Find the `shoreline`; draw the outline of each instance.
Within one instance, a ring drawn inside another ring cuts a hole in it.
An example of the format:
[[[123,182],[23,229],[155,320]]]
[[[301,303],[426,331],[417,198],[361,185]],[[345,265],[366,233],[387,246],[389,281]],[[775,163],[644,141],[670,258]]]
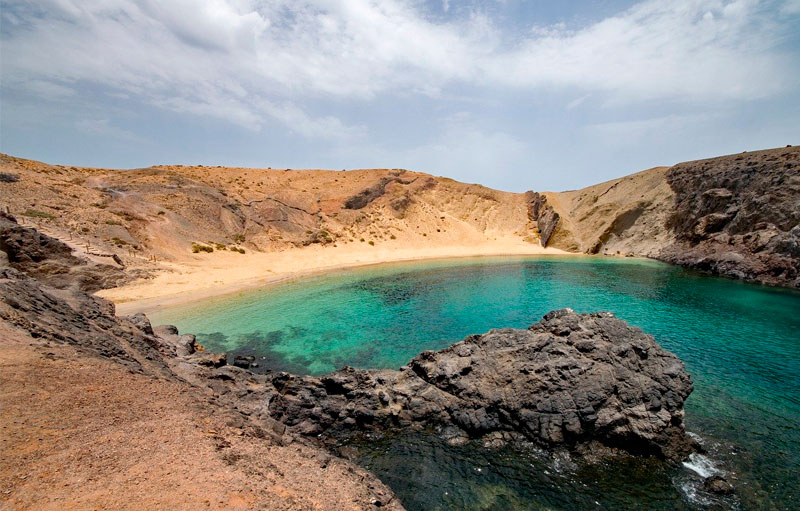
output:
[[[176,263],[164,263],[154,278],[135,281],[126,285],[99,291],[96,295],[114,302],[118,315],[128,315],[140,312],[147,314],[164,307],[177,306],[342,270],[409,262],[492,257],[559,256],[581,257],[586,255],[514,241],[498,242],[467,246],[446,246],[423,248],[384,247],[371,249],[344,247],[306,247],[276,252],[256,252],[243,255],[219,252]]]

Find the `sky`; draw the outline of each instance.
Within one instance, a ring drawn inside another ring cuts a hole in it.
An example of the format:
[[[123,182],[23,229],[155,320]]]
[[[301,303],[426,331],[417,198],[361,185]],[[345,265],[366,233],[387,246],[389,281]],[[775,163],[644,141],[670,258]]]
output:
[[[510,191],[575,189],[655,166],[712,156],[800,143],[800,0],[569,0],[383,0],[46,0],[34,1],[0,0],[0,152],[57,164],[126,168],[163,164],[191,164],[286,168],[407,168]]]

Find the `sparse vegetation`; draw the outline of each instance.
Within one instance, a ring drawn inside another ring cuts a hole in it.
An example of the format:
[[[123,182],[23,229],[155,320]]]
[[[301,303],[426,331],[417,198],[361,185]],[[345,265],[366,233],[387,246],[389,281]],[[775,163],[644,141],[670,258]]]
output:
[[[241,254],[245,254],[245,249],[240,247],[231,247],[230,250]]]
[[[237,234],[233,236],[233,241],[239,243],[243,243],[245,240],[245,235],[243,234]]]
[[[213,244],[215,245],[216,250],[227,250],[227,249],[226,245],[218,243]]]
[[[34,218],[55,219],[53,215],[45,212],[29,208],[22,213],[23,216]]]
[[[196,243],[192,242],[192,253],[197,253],[204,252],[211,253],[215,250],[214,249],[213,247]]]
[[[158,211],[157,215],[164,215],[167,213],[163,210],[159,210],[161,211]]]
[[[375,244],[376,243],[372,240],[371,240],[367,243],[370,245],[374,246]]]

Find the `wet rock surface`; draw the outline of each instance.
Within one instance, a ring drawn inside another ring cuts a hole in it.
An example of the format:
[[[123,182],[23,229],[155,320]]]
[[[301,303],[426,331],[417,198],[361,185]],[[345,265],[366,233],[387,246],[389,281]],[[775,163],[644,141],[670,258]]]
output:
[[[608,313],[579,314],[567,309],[552,312],[527,330],[501,329],[470,337],[442,351],[422,353],[399,371],[370,371],[346,368],[321,378],[301,377],[280,373],[271,378],[277,393],[270,401],[269,412],[291,430],[305,436],[334,435],[355,431],[376,429],[442,427],[455,442],[467,438],[479,438],[491,445],[520,440],[547,446],[610,448],[676,460],[693,450],[692,441],[686,436],[683,424],[683,403],[692,390],[692,381],[679,358],[663,349],[648,335]]]
[[[800,287],[800,146],[753,152],[679,164],[668,170],[667,180],[675,195],[675,206],[666,226],[675,232],[676,242],[662,250],[658,258],[664,261],[720,275],[773,285]]]
[[[735,489],[726,479],[719,475],[712,475],[704,480],[703,487],[710,492],[719,495],[730,495],[735,493]]]

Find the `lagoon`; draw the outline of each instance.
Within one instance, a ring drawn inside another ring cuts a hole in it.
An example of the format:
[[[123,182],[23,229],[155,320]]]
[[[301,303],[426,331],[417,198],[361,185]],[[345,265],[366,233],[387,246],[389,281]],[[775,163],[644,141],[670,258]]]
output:
[[[164,309],[150,316],[154,323],[176,324],[182,332],[193,332],[209,350],[257,356],[260,368],[319,375],[346,365],[364,368],[398,368],[422,350],[443,348],[469,335],[503,327],[527,327],[551,309],[570,307],[580,312],[608,310],[656,337],[657,342],[683,359],[695,382],[695,390],[686,403],[687,429],[700,437],[710,453],[679,467],[653,467],[648,461],[626,460],[607,467],[588,467],[538,453],[491,452],[475,447],[451,448],[426,435],[407,435],[361,444],[362,462],[395,490],[409,509],[615,509],[621,506],[643,509],[793,509],[800,503],[800,315],[800,293],[705,276],[649,260],[616,258],[539,256],[472,259],[402,263],[342,271],[237,294]],[[702,493],[699,473],[722,470],[737,487],[737,497],[723,500]]]

